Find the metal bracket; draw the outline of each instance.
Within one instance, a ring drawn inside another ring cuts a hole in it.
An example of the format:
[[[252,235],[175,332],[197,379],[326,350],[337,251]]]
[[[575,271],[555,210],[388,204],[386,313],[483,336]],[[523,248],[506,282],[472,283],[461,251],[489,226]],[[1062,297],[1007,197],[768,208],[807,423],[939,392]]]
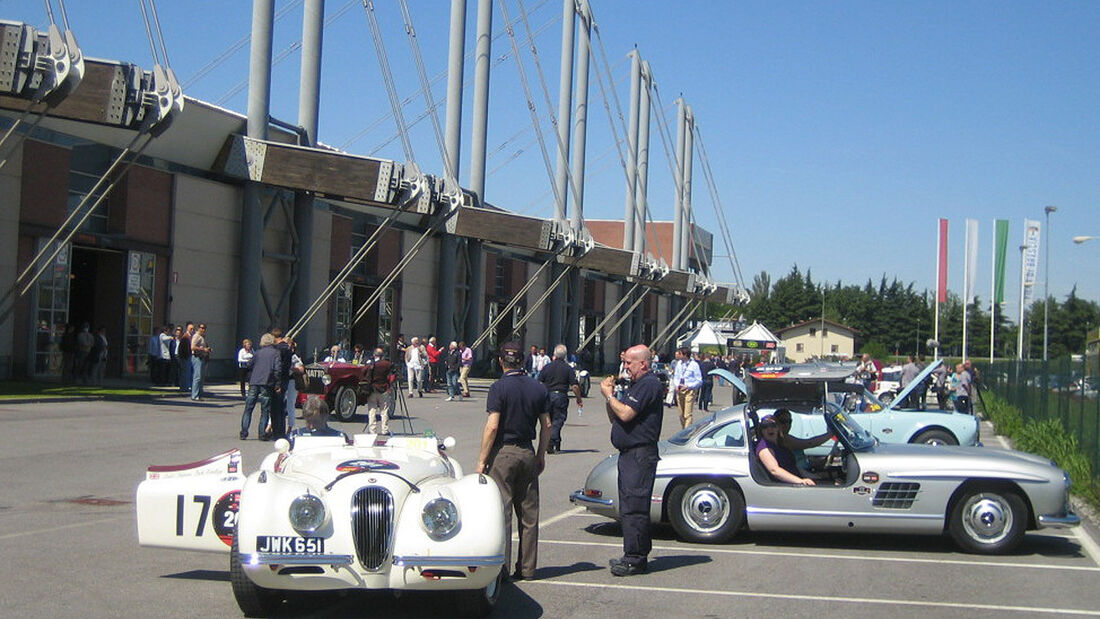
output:
[[[0,21],[0,92],[29,100],[36,103],[44,101],[51,106],[55,105],[76,88],[83,76],[84,70],[83,56],[71,32],[67,31],[63,34],[55,24],[51,24],[47,32],[40,32],[33,27],[19,22]]]

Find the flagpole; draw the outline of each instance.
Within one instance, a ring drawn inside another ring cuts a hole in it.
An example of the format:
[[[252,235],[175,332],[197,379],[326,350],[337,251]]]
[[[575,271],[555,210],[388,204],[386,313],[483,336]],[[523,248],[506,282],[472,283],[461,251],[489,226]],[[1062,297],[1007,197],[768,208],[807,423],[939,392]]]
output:
[[[993,219],[994,241],[994,246],[991,255],[991,276],[990,315],[990,344],[989,359],[991,365],[994,361],[995,325],[996,282],[997,284],[997,241],[998,236],[997,229],[997,220]]]
[[[1023,361],[1024,321],[1024,313],[1025,307],[1024,303],[1025,291],[1025,272],[1026,260],[1025,255],[1027,248],[1026,244],[1022,244],[1019,248],[1021,257],[1020,272],[1019,311],[1018,336],[1017,349],[1017,359]],[[1024,229],[1025,243],[1026,243],[1027,228],[1027,224],[1025,219]]]
[[[945,245],[946,219],[940,218],[937,223],[936,273],[937,290],[934,299],[935,306],[934,319],[934,338],[938,345],[940,341],[939,328],[939,316],[941,300],[941,295],[945,295],[945,288],[946,284],[944,275],[946,256],[944,255]],[[934,350],[934,359],[938,361],[940,347],[937,345]]]

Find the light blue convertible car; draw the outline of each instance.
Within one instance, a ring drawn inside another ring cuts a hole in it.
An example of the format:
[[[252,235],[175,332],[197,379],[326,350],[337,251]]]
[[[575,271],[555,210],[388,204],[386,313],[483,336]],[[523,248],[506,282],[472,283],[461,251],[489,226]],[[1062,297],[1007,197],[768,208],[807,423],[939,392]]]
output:
[[[883,443],[919,443],[937,445],[980,446],[978,420],[976,416],[951,411],[902,409],[901,404],[914,386],[924,384],[924,379],[939,365],[939,361],[931,364],[889,404],[883,403],[858,382],[847,382],[854,375],[854,366],[814,363],[764,366],[750,369],[747,383],[726,370],[716,369],[710,373],[724,378],[747,394],[754,390],[754,400],[768,402],[771,410],[760,409],[760,415],[769,414],[780,407],[793,411],[791,435],[804,437],[822,434],[827,430],[820,409],[823,387],[828,401],[838,404],[862,427]],[[832,443],[806,451],[808,455],[827,455]]]

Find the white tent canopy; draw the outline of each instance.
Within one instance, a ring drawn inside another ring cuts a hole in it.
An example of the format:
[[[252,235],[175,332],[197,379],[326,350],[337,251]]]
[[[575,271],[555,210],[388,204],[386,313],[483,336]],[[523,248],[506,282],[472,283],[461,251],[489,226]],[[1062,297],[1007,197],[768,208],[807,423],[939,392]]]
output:
[[[746,328],[732,337],[729,343],[730,347],[737,350],[746,351],[768,352],[775,351],[779,344],[780,340],[767,327],[755,321]]]

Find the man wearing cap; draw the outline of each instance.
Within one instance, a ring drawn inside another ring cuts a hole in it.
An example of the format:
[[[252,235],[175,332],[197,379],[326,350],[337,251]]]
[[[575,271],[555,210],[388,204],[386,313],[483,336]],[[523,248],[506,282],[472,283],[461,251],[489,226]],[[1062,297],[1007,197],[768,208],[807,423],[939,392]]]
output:
[[[624,553],[622,557],[610,560],[611,573],[616,576],[629,576],[646,572],[648,555],[652,548],[649,513],[656,470],[659,458],[657,444],[661,432],[663,408],[663,387],[658,377],[650,371],[651,353],[646,345],[636,345],[626,350],[622,356],[624,368],[632,382],[617,400],[614,396],[615,376],[608,376],[599,384],[606,401],[606,410],[612,425],[611,439],[613,446],[619,450],[618,469],[618,490]]]
[[[514,580],[533,579],[536,571],[539,510],[539,491],[538,476],[544,469],[551,428],[546,388],[523,371],[524,357],[519,343],[511,342],[501,347],[498,361],[504,374],[490,388],[486,402],[487,416],[476,472],[490,475],[501,491],[506,527],[505,561],[507,566],[511,558],[512,510],[518,518],[519,547],[513,575]],[[539,429],[537,450],[533,445],[537,425]]]

